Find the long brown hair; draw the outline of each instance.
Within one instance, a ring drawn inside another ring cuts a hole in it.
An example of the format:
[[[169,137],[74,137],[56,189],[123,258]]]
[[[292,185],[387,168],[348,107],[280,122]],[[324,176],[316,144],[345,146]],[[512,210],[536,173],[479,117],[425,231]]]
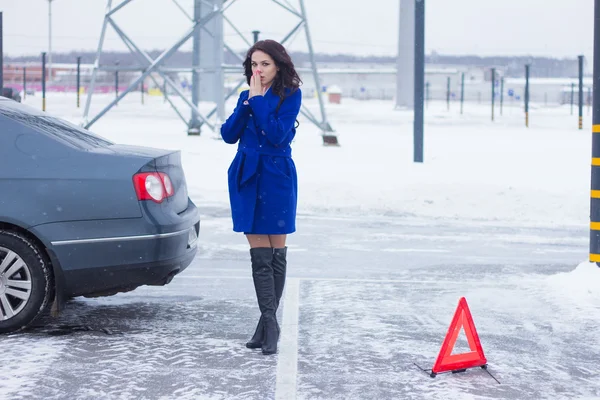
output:
[[[262,40],[255,43],[248,51],[245,59],[243,63],[245,76],[248,84],[250,84],[250,79],[252,76],[252,62],[251,58],[253,53],[258,50],[268,54],[274,61],[276,66],[279,70],[274,78],[271,90],[283,100],[286,96],[286,89],[290,90],[290,94],[295,92],[302,83],[300,78],[296,71],[293,63],[284,46],[273,40]]]

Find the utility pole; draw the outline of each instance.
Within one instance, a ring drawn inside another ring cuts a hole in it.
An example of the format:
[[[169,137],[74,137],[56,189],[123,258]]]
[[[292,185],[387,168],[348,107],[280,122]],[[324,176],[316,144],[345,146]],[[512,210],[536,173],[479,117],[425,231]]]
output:
[[[494,121],[494,117],[495,99],[495,89],[496,73],[496,69],[492,67],[491,72],[491,108],[491,120]]]
[[[77,70],[76,87],[77,93],[76,95],[77,101],[76,100],[77,108],[80,108],[80,73],[81,57],[77,57]]]
[[[115,97],[118,101],[119,91],[119,81],[118,77],[119,71],[119,65],[120,63],[118,59],[115,63]],[[118,105],[118,103],[114,104],[117,105]]]
[[[449,75],[447,78],[447,85],[446,96],[447,106],[447,110],[450,110],[450,106],[451,90],[451,78]]]
[[[46,111],[46,78],[46,52],[42,52],[42,111]]]
[[[414,162],[423,162],[424,144],[424,92],[425,70],[425,0],[415,0],[415,31],[414,64],[414,158]]]
[[[48,56],[48,78],[51,82],[52,78],[52,21],[51,23],[52,16],[51,5],[53,0],[48,0],[48,19],[49,35]]]
[[[503,102],[504,84],[504,76],[501,77],[500,90],[500,115],[504,114],[503,113]]]
[[[465,75],[464,71],[461,75],[461,99],[460,114],[463,114],[464,94],[464,81]]]
[[[530,65],[528,64],[526,65],[525,66],[525,76],[526,80],[525,89],[524,99],[525,103],[525,123],[526,127],[529,127],[529,95],[530,97],[529,87]]]
[[[579,55],[578,58],[579,80],[579,84],[578,89],[579,87],[578,100],[579,112],[578,127],[580,130],[583,129],[583,79],[584,59],[584,55]]]

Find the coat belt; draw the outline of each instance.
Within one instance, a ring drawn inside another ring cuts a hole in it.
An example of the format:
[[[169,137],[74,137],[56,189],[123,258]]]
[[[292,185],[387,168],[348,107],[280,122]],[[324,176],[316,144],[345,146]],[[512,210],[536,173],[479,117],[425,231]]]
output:
[[[241,163],[241,169],[238,173],[239,183],[241,186],[254,176],[257,172],[259,160],[261,155],[265,155],[291,158],[291,149],[288,145],[284,148],[274,148],[264,147],[254,148],[242,146],[238,146],[238,152],[244,153],[244,158]]]

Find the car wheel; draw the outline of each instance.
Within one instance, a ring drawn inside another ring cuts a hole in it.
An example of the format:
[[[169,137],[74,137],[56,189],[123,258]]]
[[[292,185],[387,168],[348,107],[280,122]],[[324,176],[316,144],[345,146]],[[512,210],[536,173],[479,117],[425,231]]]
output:
[[[51,268],[47,259],[37,245],[25,236],[15,232],[0,230],[0,333],[6,333],[16,331],[25,327],[30,324],[43,313],[52,297],[54,290]]]

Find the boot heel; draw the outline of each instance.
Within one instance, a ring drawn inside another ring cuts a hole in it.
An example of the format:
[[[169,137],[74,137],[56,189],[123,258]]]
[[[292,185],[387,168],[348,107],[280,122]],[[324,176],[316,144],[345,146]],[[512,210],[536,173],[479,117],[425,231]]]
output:
[[[277,354],[277,350],[279,335],[278,325],[275,316],[268,318],[264,318],[264,340],[262,346],[262,353],[265,355]]]

